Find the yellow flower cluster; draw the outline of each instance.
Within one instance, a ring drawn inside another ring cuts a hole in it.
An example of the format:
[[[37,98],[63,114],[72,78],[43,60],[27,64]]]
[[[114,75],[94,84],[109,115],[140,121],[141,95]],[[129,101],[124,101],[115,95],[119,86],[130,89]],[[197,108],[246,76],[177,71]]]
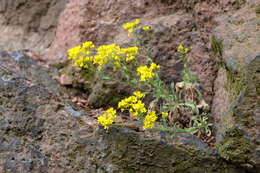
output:
[[[119,46],[115,44],[111,44],[107,45],[103,45],[99,47],[98,46],[97,53],[94,57],[93,63],[96,64],[98,64],[98,69],[100,70],[103,66],[103,65],[108,63],[109,61],[114,63],[115,65],[119,65],[123,57],[125,57],[125,61],[128,62],[136,59],[136,57],[138,53],[138,47],[134,47],[122,48]]]
[[[103,126],[105,130],[108,130],[109,128],[109,124],[110,126],[113,122],[115,118],[116,120],[117,115],[116,114],[116,110],[113,108],[109,108],[104,114],[99,117],[98,118],[98,123]]]
[[[150,67],[149,68],[145,65],[146,66],[141,66],[137,68],[137,72],[139,76],[141,81],[146,81],[154,77],[155,73],[154,74],[153,70],[161,68],[160,67],[160,65],[156,65],[155,63],[151,63]]]
[[[90,57],[91,51],[94,47],[95,47],[93,43],[90,41],[83,43],[82,46],[77,46],[68,50],[67,52],[68,54],[68,59],[70,60],[74,60],[74,66],[82,68],[87,68],[89,63],[91,63],[93,61],[93,57],[91,55]]]
[[[126,62],[128,62],[136,59],[137,53],[138,55],[138,49],[139,51],[138,47],[129,47],[127,48],[122,48],[121,50],[121,54],[125,54],[126,57],[125,58]]]
[[[84,43],[82,43],[82,48],[85,49],[93,49],[95,46],[92,41],[88,41]]]
[[[123,25],[123,28],[129,31],[127,32],[130,34],[131,34],[136,26],[139,24],[139,19],[137,19],[133,22],[130,22]]]
[[[77,46],[68,50],[68,59],[70,60],[74,60],[74,66],[82,68],[86,68],[91,64],[97,64],[98,71],[99,70],[101,70],[103,66],[109,62],[111,62],[116,65],[119,65],[121,60],[123,60],[127,62],[134,60],[135,60],[139,50],[138,47],[134,47],[120,48],[121,47],[115,44],[103,45],[99,46],[96,50],[96,55],[92,56],[89,55],[93,54],[92,49],[96,46],[90,41],[83,43],[82,46]]]
[[[170,116],[169,115],[169,113],[167,112],[161,112],[163,118]]]
[[[154,124],[157,119],[157,117],[155,111],[149,111],[144,120],[144,124],[143,128],[146,129],[154,127]]]
[[[93,63],[98,65],[98,69],[101,70],[101,69],[103,66],[103,65],[108,63],[108,61],[116,62],[120,61],[120,47],[118,45],[114,44],[111,44],[107,45],[103,45],[98,47],[97,52],[97,53],[94,57]]]
[[[73,60],[79,57],[81,53],[81,49],[82,51],[81,46],[77,46],[75,47],[70,49],[69,48],[67,52],[68,54],[68,58],[69,60]]]
[[[140,91],[137,91],[133,93],[133,96],[131,96],[122,100],[118,103],[118,108],[122,110],[120,111],[123,111],[127,109],[129,109],[129,112],[133,112],[134,117],[135,116],[139,116],[143,113],[147,112],[146,107],[145,109],[145,105],[140,99],[144,97],[144,93],[143,95]]]
[[[74,61],[74,66],[82,68],[87,68],[88,67],[88,63],[93,61],[93,57],[89,56],[85,57],[85,58],[81,56]]]
[[[186,48],[184,49],[183,45],[179,45],[178,47],[178,51],[177,49],[178,53],[184,54],[187,54],[189,52],[189,48]]]
[[[145,26],[141,28],[145,31],[150,31],[152,29],[148,26]]]

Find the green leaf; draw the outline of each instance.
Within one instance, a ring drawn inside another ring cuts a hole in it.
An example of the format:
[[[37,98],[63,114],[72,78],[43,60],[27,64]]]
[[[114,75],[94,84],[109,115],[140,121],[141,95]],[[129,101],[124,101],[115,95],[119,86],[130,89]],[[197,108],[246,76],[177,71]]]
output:
[[[108,76],[102,76],[102,80],[111,80],[112,78]]]

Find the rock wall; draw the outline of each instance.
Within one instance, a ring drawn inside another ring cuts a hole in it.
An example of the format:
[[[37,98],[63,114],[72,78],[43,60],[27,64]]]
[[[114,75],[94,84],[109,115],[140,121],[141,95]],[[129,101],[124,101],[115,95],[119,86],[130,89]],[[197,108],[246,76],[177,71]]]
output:
[[[17,0],[13,1],[7,0],[0,0],[0,28],[1,34],[0,49],[10,49],[15,50],[28,49],[33,51],[38,54],[43,54],[50,45],[54,39],[56,26],[58,21],[58,17],[60,13],[64,8],[65,0],[40,0],[42,1],[34,0]]]
[[[215,95],[212,107],[212,112],[214,116],[216,128],[217,140],[219,144],[219,152],[222,157],[230,161],[246,165],[255,169],[259,169],[260,165],[260,135],[259,121],[260,116],[259,112],[260,108],[259,100],[260,92],[259,93],[260,81],[260,43],[259,34],[260,36],[259,24],[260,20],[259,15],[256,10],[257,5],[255,3],[249,4],[235,13],[231,14],[226,17],[222,16],[218,18],[219,25],[215,30],[212,42],[212,46],[219,63],[219,69],[217,78],[215,82]]]
[[[180,80],[180,72],[183,66],[178,60],[176,53],[176,48],[181,43],[191,48],[190,61],[191,69],[199,78],[204,96],[207,102],[211,104],[213,97],[213,88],[217,70],[214,60],[210,59],[209,50],[210,34],[215,25],[214,17],[224,12],[231,11],[238,9],[245,3],[245,0],[223,0],[219,1],[211,0],[204,1],[194,0],[177,0],[179,1],[157,0],[117,1],[113,0],[107,1],[78,0],[68,1],[55,1],[45,0],[40,2],[35,0],[31,1],[22,0],[14,1],[2,0],[0,10],[0,19],[2,35],[0,43],[0,48],[5,49],[29,49],[38,54],[44,54],[44,59],[48,59],[52,61],[66,58],[66,50],[87,40],[91,40],[98,44],[102,44],[114,42],[121,44],[127,41],[126,33],[121,27],[123,23],[132,20],[136,18],[140,18],[143,25],[152,25],[157,35],[155,39],[150,41],[150,46],[154,48],[151,54],[155,61],[161,65],[163,70],[161,76],[165,82],[176,82]]]
[[[154,31],[154,39],[148,40],[148,46],[154,48],[150,53],[154,60],[163,67],[162,78],[167,83],[180,80],[180,71],[182,67],[176,55],[176,47],[181,43],[191,48],[189,59],[192,71],[198,75],[204,96],[209,104],[212,104],[212,115],[214,119],[217,148],[213,150],[209,148],[195,136],[189,134],[175,133],[144,132],[128,128],[114,128],[108,133],[99,129],[94,119],[88,116],[88,112],[77,111],[67,98],[63,90],[48,74],[46,70],[21,52],[1,51],[0,60],[0,172],[100,172],[183,172],[250,172],[255,173],[259,172],[260,162],[259,136],[260,132],[259,115],[259,54],[259,2],[255,0],[208,0],[204,1],[196,0],[139,0],[127,1],[123,0],[95,1],[89,0],[53,1],[19,0],[13,1],[1,0],[0,5],[0,28],[1,32],[0,49],[29,49],[39,54],[44,54],[45,59],[52,61],[59,59],[65,59],[67,49],[88,40],[92,40],[97,44],[104,44],[114,42],[123,44],[129,41],[121,27],[123,23],[138,17],[144,25],[150,25]]]
[[[148,43],[151,48],[151,57],[153,57],[156,63],[159,63],[163,68],[161,77],[167,83],[180,81],[182,65],[178,60],[176,50],[179,44],[183,44],[191,48],[190,61],[192,71],[198,75],[206,101],[211,104],[213,96],[213,87],[217,69],[214,62],[209,55],[209,46],[211,29],[215,26],[214,17],[220,13],[239,8],[246,2],[242,0],[236,1],[225,0],[221,1],[200,1],[180,0],[176,1],[140,0],[126,1],[122,0],[118,1],[113,0],[107,1],[75,0],[68,3],[65,9],[60,17],[54,42],[48,50],[45,57],[53,61],[56,59],[62,59],[66,58],[66,50],[85,41],[90,40],[97,44],[103,44],[115,42],[119,44],[123,44],[129,41],[127,34],[121,27],[124,23],[136,18],[140,18],[142,25],[151,25],[155,33],[153,39]],[[93,100],[99,100],[93,95]],[[104,98],[110,97],[104,94]]]
[[[165,133],[153,131],[147,132],[137,131],[130,128],[112,128],[108,133],[97,126],[96,120],[88,116],[88,112],[75,110],[67,99],[65,94],[55,81],[50,78],[45,68],[41,67],[22,52],[5,52],[0,52],[0,166],[0,172],[9,173],[50,172],[50,173],[63,172],[79,173],[83,172],[92,173],[170,173],[174,172],[207,173],[211,172],[220,173],[226,172],[229,173],[245,173],[246,169],[241,168],[227,162],[219,157],[214,150],[211,149],[197,137],[187,133]]]

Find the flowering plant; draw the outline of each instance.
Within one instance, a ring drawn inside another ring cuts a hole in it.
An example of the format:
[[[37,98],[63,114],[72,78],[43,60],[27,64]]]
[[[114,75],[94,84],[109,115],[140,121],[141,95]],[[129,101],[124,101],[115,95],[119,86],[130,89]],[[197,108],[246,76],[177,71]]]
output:
[[[118,108],[121,112],[126,113],[138,120],[143,121],[143,129],[154,128],[156,121],[161,122],[165,128],[169,126],[175,127],[178,123],[174,117],[176,112],[188,112],[197,115],[198,111],[197,105],[194,101],[194,98],[188,99],[184,97],[182,91],[186,91],[186,88],[194,94],[193,85],[196,81],[196,77],[188,70],[188,61],[186,57],[189,52],[189,48],[185,48],[180,44],[177,50],[184,64],[183,75],[183,82],[178,84],[175,88],[173,83],[169,87],[159,78],[160,69],[160,65],[154,63],[150,57],[142,58],[139,54],[142,47],[137,46],[126,47],[122,47],[114,43],[113,44],[103,45],[96,47],[91,41],[87,41],[80,46],[77,46],[68,50],[68,59],[72,61],[74,66],[84,71],[92,71],[92,74],[99,75],[102,80],[111,80],[130,87],[136,90],[133,95],[125,98],[118,103]],[[98,123],[102,125],[106,131],[114,122],[118,116],[115,108],[109,108],[105,113],[98,118]],[[139,18],[134,21],[125,24],[121,27],[128,31],[128,37],[134,37],[134,30],[140,23]],[[152,28],[148,26],[143,26],[142,29],[145,32],[152,32]],[[190,124],[194,123],[197,127],[201,128],[201,126],[197,126],[196,118],[190,118]],[[149,104],[145,104],[146,96],[149,96]]]

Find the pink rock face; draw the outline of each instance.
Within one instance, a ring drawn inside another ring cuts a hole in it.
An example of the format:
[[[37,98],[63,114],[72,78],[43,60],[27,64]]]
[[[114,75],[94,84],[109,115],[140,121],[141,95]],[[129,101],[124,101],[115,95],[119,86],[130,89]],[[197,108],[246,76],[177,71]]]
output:
[[[213,102],[212,114],[214,115],[215,125],[217,126],[216,128],[218,129],[218,133],[216,133],[220,136],[216,136],[218,141],[222,140],[221,131],[223,132],[225,128],[231,128],[228,126],[231,126],[234,122],[234,120],[231,115],[228,115],[229,100],[229,96],[225,88],[225,84],[227,81],[227,75],[225,69],[221,68],[218,72],[217,77],[215,81],[214,94],[215,92],[216,97],[214,97]],[[224,118],[222,117],[225,116]]]
[[[64,10],[61,15],[59,19],[58,26],[56,30],[56,34],[55,39],[50,48],[45,55],[46,60],[47,59],[55,59],[64,58],[66,55],[66,50],[71,47],[75,46],[81,42],[80,29],[83,22],[82,12],[80,8],[81,4],[80,5],[81,0],[75,0],[68,3],[67,3]]]
[[[151,53],[156,62],[163,66],[162,77],[165,82],[179,81],[181,73],[181,65],[177,59],[176,49],[179,44],[183,44],[191,48],[190,62],[192,71],[198,76],[202,85],[202,89],[208,103],[211,103],[213,95],[213,83],[216,73],[214,63],[210,57],[207,49],[210,35],[209,35],[211,28],[214,26],[213,17],[222,10],[217,6],[212,10],[206,10],[210,3],[197,4],[190,1],[161,1],[155,0],[151,1],[145,0],[133,0],[129,1],[121,0],[118,1],[114,0],[107,1],[99,0],[94,1],[90,0],[76,0],[68,2],[59,19],[59,23],[56,32],[55,39],[44,58],[53,60],[66,58],[66,50],[88,40],[94,41],[97,44],[106,44],[114,42],[121,44],[129,41],[127,37],[127,33],[121,28],[122,24],[139,17],[142,25],[154,25],[157,35],[155,39],[149,42],[149,46],[154,47]],[[163,27],[156,28],[158,25]]]
[[[42,1],[34,0],[17,0],[13,1],[7,0],[0,0],[0,26],[1,36],[0,45],[0,49],[6,49],[15,50],[28,49],[33,51],[38,54],[44,53],[47,47],[49,47],[52,42],[54,38],[56,25],[58,20],[58,16],[63,9],[65,2],[65,0],[46,0]]]
[[[114,38],[121,34],[124,31],[121,27],[123,23],[127,22],[136,18],[140,18],[142,23],[149,24],[151,20],[165,16],[165,19],[161,19],[164,23],[168,20],[167,16],[174,14],[181,8],[183,4],[189,3],[187,2],[183,3],[169,2],[155,0],[151,1],[145,0],[132,0],[128,1],[122,0],[117,1],[115,0],[106,1],[98,0],[94,1],[90,0],[74,0],[67,3],[65,9],[59,19],[59,24],[57,28],[55,39],[48,52],[46,57],[51,59],[60,58],[64,58],[64,52],[69,48],[79,44],[84,41],[91,40],[98,44],[110,43],[114,41]],[[173,24],[170,19],[168,22],[169,25]]]
[[[67,4],[65,9],[60,17],[59,22],[57,29],[55,40],[48,52],[46,57],[51,59],[56,58],[64,58],[65,54],[63,53],[69,48],[79,44],[84,41],[91,40],[97,43],[102,43],[111,42],[121,28],[122,23],[134,18],[139,17],[146,13],[147,8],[144,7],[145,1],[134,1],[130,2],[121,0],[122,1],[103,1],[79,0],[75,0],[71,1]]]
[[[179,44],[183,44],[191,48],[190,61],[191,70],[199,77],[206,100],[210,105],[213,95],[213,82],[216,76],[216,71],[214,63],[209,54],[209,41],[211,30],[215,26],[214,17],[220,13],[231,10],[240,6],[243,0],[238,2],[231,0],[216,1],[208,0],[205,2],[201,2],[186,0],[179,0],[175,1],[169,0],[98,0],[72,0],[68,2],[62,1],[52,1],[48,0],[41,2],[35,0],[23,2],[22,0],[11,3],[11,1],[3,0],[0,6],[0,28],[2,32],[0,47],[14,49],[30,49],[39,54],[44,54],[43,58],[52,61],[59,59],[66,59],[67,49],[89,40],[94,41],[97,45],[115,42],[121,44],[129,41],[127,37],[127,33],[121,27],[123,23],[130,21],[136,18],[140,18],[142,24],[147,25],[152,24],[157,34],[154,40],[150,41],[148,45],[152,47],[151,56],[163,67],[162,76],[163,80],[168,83],[173,81],[175,82],[180,80],[180,72],[182,67],[177,58],[176,49]]]

